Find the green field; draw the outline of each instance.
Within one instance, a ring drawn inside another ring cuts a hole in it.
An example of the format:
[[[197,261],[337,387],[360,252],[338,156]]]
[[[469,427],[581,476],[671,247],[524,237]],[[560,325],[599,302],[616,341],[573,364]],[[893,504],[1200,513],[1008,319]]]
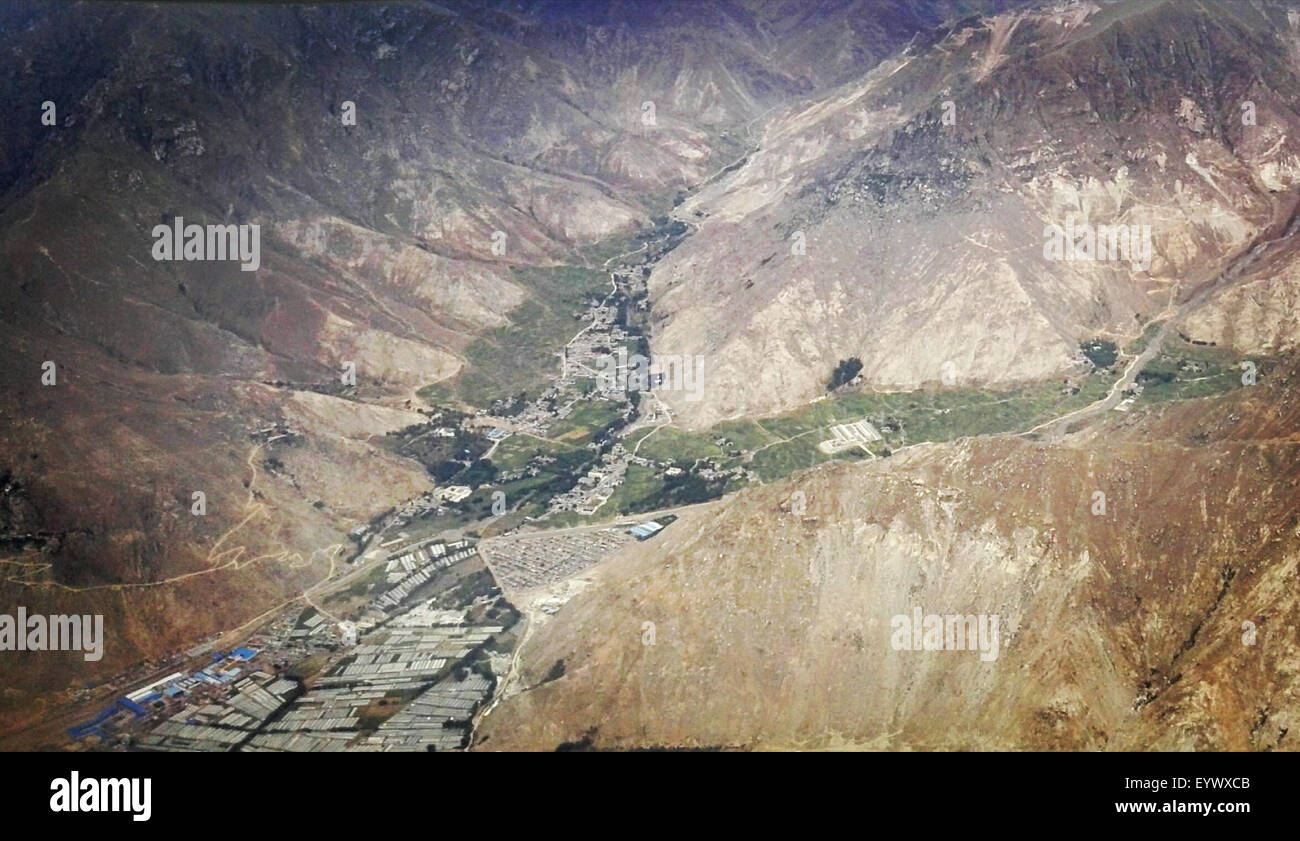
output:
[[[590,298],[601,298],[610,291],[608,275],[602,270],[564,265],[560,267],[515,269],[517,280],[528,292],[527,299],[508,314],[510,324],[487,333],[472,343],[466,351],[467,366],[452,380],[427,386],[420,390],[420,397],[431,403],[454,401],[482,408],[497,400],[521,393],[533,398],[545,388],[546,377],[558,370],[558,352],[585,323],[573,317],[575,312],[585,311]]]
[[[516,434],[499,442],[489,458],[504,473],[524,468],[536,456],[556,456],[575,449],[576,445],[550,441],[523,434]]]
[[[765,430],[762,426],[750,419],[736,421],[728,421],[713,426],[712,431],[734,443],[738,447],[745,450],[755,450],[763,446],[781,440]]]
[[[830,457],[817,448],[831,426],[868,418],[885,439],[868,447],[874,456],[885,456],[904,445],[928,441],[948,441],[965,436],[1021,431],[1102,398],[1113,384],[1117,376],[1104,370],[1084,378],[1078,392],[1072,394],[1059,383],[1039,384],[1003,391],[966,389],[889,394],[840,393],[783,415],[755,420],[727,421],[702,432],[689,433],[665,426],[647,438],[648,432],[639,430],[624,443],[631,449],[644,437],[637,454],[660,461],[693,462],[697,459],[711,459],[724,468],[740,465],[752,469],[765,483],[829,460],[855,460],[871,457],[857,448]],[[749,462],[733,453],[737,449],[752,451]],[[714,442],[721,437],[732,442],[725,450]]]
[[[763,482],[773,481],[832,459],[816,447],[822,437],[815,430],[813,434],[805,435],[787,442],[763,449],[755,454],[750,465]]]
[[[609,516],[620,515],[633,511],[652,510],[658,506],[657,501],[664,488],[664,480],[655,477],[656,470],[633,464],[629,466],[622,484],[617,487],[609,499],[599,511],[598,516]]]
[[[592,440],[615,421],[624,411],[624,404],[604,399],[587,399],[575,404],[569,416],[554,423],[547,430],[547,438],[575,445],[584,445]]]
[[[1219,348],[1193,344],[1175,335],[1171,331],[1155,358],[1150,361],[1138,376],[1138,381],[1145,388],[1138,403],[1189,399],[1218,395],[1242,386],[1242,359],[1233,353]],[[1255,359],[1257,380],[1269,366],[1269,359]]]
[[[659,461],[674,461],[690,463],[700,459],[711,458],[724,459],[727,454],[713,442],[715,436],[710,433],[700,434],[683,432],[671,427],[662,427],[644,441],[637,450],[637,454],[646,458]]]

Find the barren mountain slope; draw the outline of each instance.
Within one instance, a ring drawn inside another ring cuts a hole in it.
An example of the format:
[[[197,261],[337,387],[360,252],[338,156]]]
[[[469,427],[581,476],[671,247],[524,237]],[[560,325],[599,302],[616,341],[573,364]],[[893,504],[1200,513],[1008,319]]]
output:
[[[664,392],[682,424],[701,427],[724,417],[785,409],[819,395],[839,359],[859,357],[868,383],[904,389],[939,380],[948,363],[959,385],[1006,383],[1044,378],[1066,370],[1084,339],[1135,337],[1143,322],[1193,295],[1236,257],[1285,228],[1295,207],[1300,129],[1296,97],[1300,19],[1277,4],[1155,3],[1071,5],[1067,10],[1028,11],[966,21],[934,44],[915,44],[853,83],[773,115],[764,128],[757,153],[677,211],[699,230],[656,267],[649,283],[658,321],[651,342],[655,354],[703,355],[708,368],[703,400]],[[1048,260],[1044,252],[1048,225],[1147,226],[1152,244],[1148,266],[1135,247],[1114,260]]]
[[[581,263],[579,248],[646,225],[681,190],[735,159],[744,127],[776,105],[856,76],[945,15],[1009,4],[891,2],[891,25],[873,23],[871,4],[845,1],[813,16],[796,3],[610,5],[606,17],[557,12],[557,4],[450,2],[340,5],[10,4],[0,11],[0,92],[15,116],[0,127],[0,354],[0,428],[4,554],[0,561],[0,597],[33,611],[103,613],[113,629],[103,662],[6,657],[27,679],[6,682],[0,715],[12,724],[39,710],[43,691],[60,691],[246,621],[319,581],[346,546],[345,532],[430,486],[426,472],[377,445],[384,433],[420,421],[414,390],[464,371],[476,341],[529,321],[547,294],[523,271]],[[177,216],[189,223],[260,224],[261,266],[247,273],[232,262],[155,262],[151,230]],[[820,33],[857,34],[833,61],[810,48]],[[253,439],[256,431],[280,424],[297,434],[272,446]],[[343,390],[339,374],[349,361],[356,364],[357,388]],[[206,514],[190,513],[196,491],[207,494]],[[56,385],[40,382],[45,362],[56,364]],[[55,126],[41,122],[45,101],[56,106]]]
[[[1300,549],[1297,373],[1294,362],[1267,383],[1212,400],[1170,404],[1052,444],[1017,438],[976,439],[915,447],[884,461],[819,467],[780,484],[745,491],[687,514],[656,540],[626,549],[551,618],[541,616],[521,656],[520,692],[504,699],[479,727],[481,748],[548,748],[585,741],[597,748],[671,746],[1023,749],[1291,749],[1300,716],[1298,564]],[[1001,648],[989,663],[976,651],[895,650],[891,618],[923,613],[999,616]],[[563,676],[542,682],[558,661],[564,662]],[[644,645],[646,622],[654,622],[654,645]]]
[[[1204,304],[1193,311],[1184,322],[1183,331],[1190,340],[1232,349],[1244,355],[1257,354],[1275,355],[1294,351],[1300,344],[1300,244],[1290,240],[1279,244],[1276,254],[1267,254],[1238,280],[1209,295]]]

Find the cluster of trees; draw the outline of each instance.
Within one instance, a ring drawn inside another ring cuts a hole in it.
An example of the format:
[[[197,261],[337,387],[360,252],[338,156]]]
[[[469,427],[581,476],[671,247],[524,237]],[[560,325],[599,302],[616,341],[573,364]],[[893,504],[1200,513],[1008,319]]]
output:
[[[489,415],[500,417],[511,417],[520,413],[527,407],[528,401],[526,392],[521,391],[509,397],[493,401],[488,411]]]
[[[842,360],[838,364],[834,370],[828,385],[828,390],[833,391],[852,380],[861,372],[863,365],[860,359],[854,357]]]
[[[1105,369],[1113,365],[1118,355],[1117,346],[1112,342],[1097,339],[1081,344],[1081,350],[1096,369]]]

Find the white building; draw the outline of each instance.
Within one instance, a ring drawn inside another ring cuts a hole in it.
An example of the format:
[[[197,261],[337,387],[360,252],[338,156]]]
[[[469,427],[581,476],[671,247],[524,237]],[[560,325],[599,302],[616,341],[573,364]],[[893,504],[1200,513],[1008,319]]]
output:
[[[453,503],[458,502],[468,497],[472,492],[468,486],[449,486],[438,491],[439,495],[442,500]]]
[[[830,430],[832,437],[822,442],[818,445],[822,452],[829,454],[834,454],[861,445],[865,450],[865,444],[882,440],[882,436],[871,423],[864,419],[857,422],[833,426]]]

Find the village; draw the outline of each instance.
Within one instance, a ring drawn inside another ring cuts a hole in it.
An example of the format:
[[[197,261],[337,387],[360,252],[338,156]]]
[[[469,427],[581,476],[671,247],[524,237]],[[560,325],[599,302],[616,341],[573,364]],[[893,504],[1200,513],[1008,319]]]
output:
[[[441,751],[467,748],[474,714],[490,699],[518,641],[515,628],[522,617],[505,595],[565,580],[604,560],[630,541],[651,539],[676,518],[560,534],[541,533],[497,539],[480,544],[467,539],[411,538],[387,541],[388,547],[368,553],[360,583],[331,594],[322,606],[289,606],[230,652],[214,651],[212,641],[186,652],[183,660],[192,664],[126,692],[93,717],[69,729],[68,736],[79,749],[179,752],[278,751]]]
[[[675,517],[588,528],[519,532],[518,525],[484,542],[465,535],[466,527],[503,513],[495,500],[490,513],[477,505],[514,483],[555,476],[522,523],[541,523],[559,516],[622,515],[609,504],[633,468],[676,479],[694,470],[713,481],[746,474],[707,460],[685,465],[640,456],[624,444],[624,435],[671,422],[671,415],[653,393],[664,373],[641,377],[639,355],[627,353],[641,338],[626,325],[629,309],[644,308],[644,271],[626,265],[612,272],[613,292],[573,316],[586,324],[560,352],[558,371],[536,399],[518,405],[421,410],[427,421],[393,438],[397,451],[428,464],[435,486],[348,532],[356,550],[331,596],[286,608],[228,653],[215,650],[220,635],[163,661],[177,670],[136,687],[142,674],[157,674],[158,662],[113,679],[112,690],[131,689],[67,733],[78,747],[100,750],[215,751],[458,750],[467,746],[473,715],[491,696],[517,642],[514,627],[521,617],[505,596],[550,586],[598,565],[627,544],[656,537]],[[277,451],[304,443],[305,434],[282,421],[249,430],[249,440],[263,447],[263,467],[274,474],[281,466]],[[515,436],[550,444],[558,432],[574,440],[555,455],[542,452],[502,469],[481,467]]]

